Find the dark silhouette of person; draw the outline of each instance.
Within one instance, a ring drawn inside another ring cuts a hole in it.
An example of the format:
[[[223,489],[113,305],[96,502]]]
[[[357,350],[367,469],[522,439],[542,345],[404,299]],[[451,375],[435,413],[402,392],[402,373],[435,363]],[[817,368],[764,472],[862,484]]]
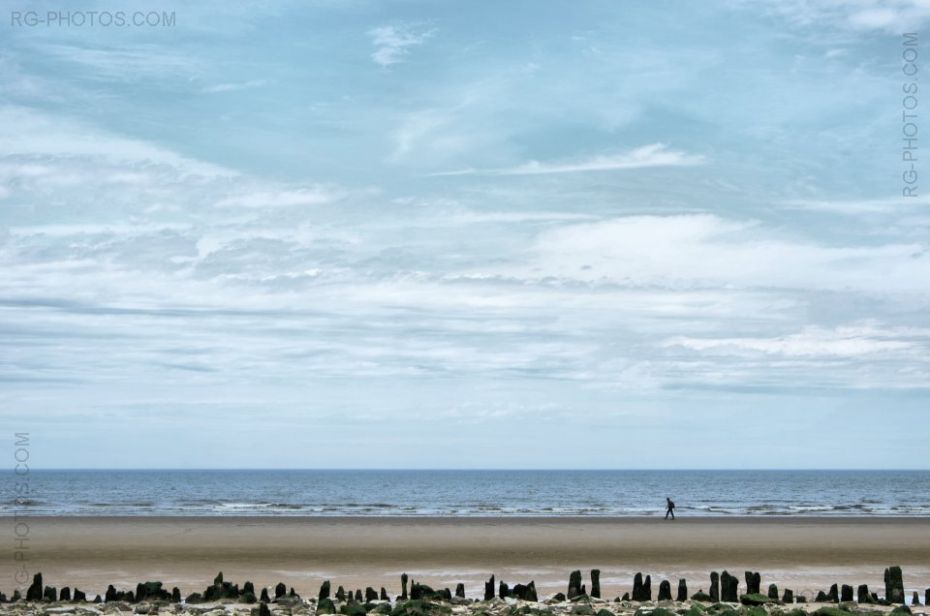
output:
[[[674,515],[675,503],[671,499],[667,497],[667,508],[665,516],[666,521],[671,515],[672,520],[675,520],[675,513]]]

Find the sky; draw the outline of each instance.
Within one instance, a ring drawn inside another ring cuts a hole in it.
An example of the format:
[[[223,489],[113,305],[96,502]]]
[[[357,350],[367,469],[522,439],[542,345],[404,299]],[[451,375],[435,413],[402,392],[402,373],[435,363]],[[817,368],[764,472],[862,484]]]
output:
[[[68,3],[72,23],[16,24],[13,11],[61,11],[55,4],[14,0],[3,5],[0,45],[0,421],[6,433],[30,432],[34,467],[699,468],[926,468],[930,388],[930,185],[915,198],[902,198],[902,32],[920,32],[930,21],[926,0],[510,1],[343,0]],[[117,10],[155,20],[155,26],[87,25],[88,12]]]

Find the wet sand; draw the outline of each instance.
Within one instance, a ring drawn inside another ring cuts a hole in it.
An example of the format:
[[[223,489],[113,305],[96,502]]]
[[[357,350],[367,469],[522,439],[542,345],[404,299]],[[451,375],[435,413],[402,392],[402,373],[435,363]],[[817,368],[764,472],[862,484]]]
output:
[[[169,586],[179,586],[184,594],[203,589],[220,569],[232,581],[252,580],[258,587],[283,581],[305,596],[315,595],[323,578],[348,587],[385,586],[391,594],[399,593],[401,571],[438,588],[465,581],[468,596],[480,596],[484,580],[492,573],[510,584],[535,580],[542,596],[565,590],[569,570],[599,568],[605,597],[613,597],[630,589],[635,571],[653,574],[655,589],[659,579],[687,578],[690,593],[708,587],[709,571],[727,569],[742,579],[743,570],[761,571],[764,587],[773,582],[810,595],[834,582],[882,587],[883,568],[896,563],[903,566],[907,591],[930,588],[930,519],[834,518],[691,518],[669,522],[651,518],[307,518],[29,517],[27,570],[43,572],[47,584],[77,586],[91,593],[102,592],[108,583],[132,589],[137,581],[160,580]],[[2,560],[0,591],[12,588],[15,562],[10,558]]]

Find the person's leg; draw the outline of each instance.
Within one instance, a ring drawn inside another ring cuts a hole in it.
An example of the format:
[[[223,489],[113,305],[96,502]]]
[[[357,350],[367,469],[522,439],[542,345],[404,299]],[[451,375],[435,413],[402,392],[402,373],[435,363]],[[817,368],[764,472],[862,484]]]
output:
[[[675,520],[675,516],[674,511],[670,509],[669,512],[671,514],[672,520]]]

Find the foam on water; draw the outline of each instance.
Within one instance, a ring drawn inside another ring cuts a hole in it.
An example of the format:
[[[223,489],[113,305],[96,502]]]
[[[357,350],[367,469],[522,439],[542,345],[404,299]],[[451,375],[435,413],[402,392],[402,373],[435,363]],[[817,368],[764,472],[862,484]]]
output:
[[[930,471],[376,471],[337,470],[153,471],[32,471],[29,498],[22,501],[10,497],[0,502],[0,514],[58,515],[325,516],[460,516],[472,517],[523,516],[662,516],[666,495],[675,499],[680,516],[930,516]],[[0,483],[12,495],[12,474],[5,474]]]

